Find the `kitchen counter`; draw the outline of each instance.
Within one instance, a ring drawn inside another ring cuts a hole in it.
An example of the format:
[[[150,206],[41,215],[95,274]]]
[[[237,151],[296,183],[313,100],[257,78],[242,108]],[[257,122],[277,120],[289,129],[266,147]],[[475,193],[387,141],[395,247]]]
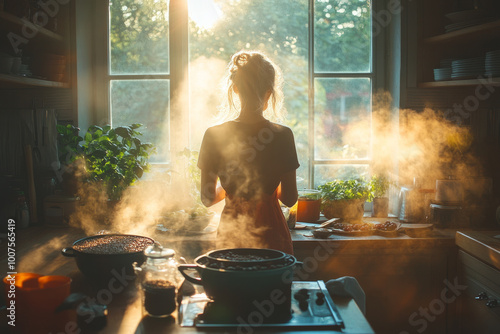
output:
[[[486,263],[500,270],[500,231],[458,231],[456,234],[456,245]]]
[[[64,275],[72,278],[72,292],[83,292],[90,297],[98,297],[101,291],[90,286],[79,271],[74,260],[61,255],[61,249],[70,245],[75,241],[85,236],[83,231],[67,227],[62,228],[46,227],[33,227],[16,231],[16,272],[33,272],[48,275]],[[130,284],[117,294],[113,294],[109,306],[108,324],[106,328],[98,333],[154,333],[158,332],[171,333],[203,333],[203,331],[187,327],[179,327],[175,321],[175,316],[163,319],[142,318],[141,309],[141,303],[139,299],[135,284]],[[351,298],[335,297],[335,301],[346,325],[344,333],[373,333],[373,331],[356,304]],[[0,247],[0,268],[7,268],[7,251],[6,242],[1,242]],[[254,332],[267,333],[262,329],[258,329]],[[199,242],[195,237],[190,241]],[[183,242],[190,243],[185,238]],[[6,326],[4,321],[1,326]],[[201,239],[208,237],[203,235]]]

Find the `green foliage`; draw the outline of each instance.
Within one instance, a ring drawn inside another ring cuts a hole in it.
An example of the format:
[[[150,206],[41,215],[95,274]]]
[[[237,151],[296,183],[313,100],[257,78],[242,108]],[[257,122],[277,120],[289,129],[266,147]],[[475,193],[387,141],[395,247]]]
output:
[[[179,161],[181,161],[181,167],[184,172],[183,178],[186,179],[190,186],[193,197],[200,198],[201,176],[201,170],[197,167],[198,159],[199,152],[185,148],[183,151],[179,152],[177,156]]]
[[[69,165],[75,161],[82,152],[82,148],[80,142],[84,139],[78,134],[80,129],[70,124],[64,125],[57,124],[58,137],[58,141],[59,161],[64,165]]]
[[[380,197],[384,197],[386,194],[391,184],[391,181],[384,175],[373,175],[369,183],[370,191],[370,197],[373,198]]]
[[[149,166],[148,160],[150,156],[156,150],[151,143],[143,143],[140,138],[141,134],[137,129],[141,127],[141,124],[131,124],[133,125],[114,128],[107,126],[102,127],[96,126],[90,126],[83,138],[78,136],[78,132],[69,134],[70,127],[58,127],[58,131],[65,140],[80,147],[75,152],[73,161],[80,157],[85,161],[86,174],[85,177],[86,181],[95,182],[102,182],[107,191],[108,198],[115,200],[120,198],[124,190],[138,179],[142,177],[143,173],[148,170]],[[79,146],[82,139],[84,144]]]
[[[319,186],[317,188],[321,191],[322,199],[326,201],[340,200],[357,199],[369,199],[370,195],[370,189],[368,183],[363,179],[338,180],[338,179]]]

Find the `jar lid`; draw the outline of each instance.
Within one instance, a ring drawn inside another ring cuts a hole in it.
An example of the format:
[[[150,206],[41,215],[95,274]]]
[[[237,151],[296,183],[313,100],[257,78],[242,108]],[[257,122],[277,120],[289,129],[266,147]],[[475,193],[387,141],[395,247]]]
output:
[[[163,248],[163,246],[157,242],[153,243],[155,244],[149,246],[145,248],[144,252],[145,256],[153,258],[170,258],[175,256],[175,251],[172,249],[167,248]]]

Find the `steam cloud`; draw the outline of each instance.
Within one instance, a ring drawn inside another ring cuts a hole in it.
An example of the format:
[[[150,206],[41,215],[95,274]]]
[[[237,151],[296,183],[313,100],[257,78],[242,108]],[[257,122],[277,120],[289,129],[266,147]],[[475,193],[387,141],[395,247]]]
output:
[[[386,174],[399,184],[411,184],[417,177],[426,188],[434,188],[436,180],[450,177],[463,178],[481,176],[483,172],[481,165],[470,149],[473,140],[469,129],[447,122],[440,111],[427,109],[421,112],[410,110],[396,110],[392,107],[390,93],[382,92],[373,96],[374,106],[371,118],[352,125],[345,134],[344,142],[358,141],[370,134],[372,139],[372,158],[371,172],[377,174]],[[171,156],[171,170],[165,171],[155,168],[142,180],[125,192],[122,200],[111,209],[105,193],[99,184],[83,184],[80,188],[82,203],[77,212],[71,219],[70,225],[84,229],[88,234],[93,234],[102,229],[124,233],[151,235],[159,220],[171,212],[192,206],[196,201],[191,190],[193,185],[186,172],[186,161],[176,156]],[[193,86],[191,91],[193,104],[189,107],[192,113],[190,127],[192,134],[192,147],[198,148],[205,130],[213,121],[219,102],[218,93],[210,83],[216,82],[223,76],[225,64],[219,60],[200,58],[192,62],[191,69]],[[165,126],[165,136],[187,136],[178,129],[169,129]],[[238,237],[245,222],[239,222],[235,231],[225,231]],[[222,205],[218,205],[215,210],[220,212]],[[172,105],[179,103],[173,98]]]

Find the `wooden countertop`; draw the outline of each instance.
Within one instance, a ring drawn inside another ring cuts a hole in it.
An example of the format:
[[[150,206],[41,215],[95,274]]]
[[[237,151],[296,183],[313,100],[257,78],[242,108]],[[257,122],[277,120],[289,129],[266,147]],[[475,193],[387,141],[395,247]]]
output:
[[[456,236],[456,242],[457,246],[486,263],[500,270],[500,231],[474,231],[457,231]]]
[[[45,275],[64,275],[72,278],[72,292],[81,292],[90,297],[97,297],[102,289],[96,289],[88,284],[78,269],[74,259],[61,256],[61,249],[70,245],[75,241],[85,236],[84,232],[75,228],[63,227],[58,228],[41,226],[16,231],[16,245],[15,249],[16,255],[15,272],[33,272]],[[130,284],[119,293],[113,295],[109,305],[108,323],[105,329],[99,333],[127,334],[132,333],[204,333],[196,328],[181,327],[176,324],[174,318],[159,319],[143,318],[141,311],[141,301],[138,296],[135,284]],[[373,331],[356,304],[351,298],[344,298],[336,297],[335,300],[346,326],[342,333],[373,333]],[[0,248],[0,268],[7,268],[8,255],[6,243],[3,239]],[[294,331],[283,332],[271,331],[275,333],[293,333]],[[255,333],[264,333],[268,332],[258,329]],[[16,319],[20,321],[27,321],[22,319]],[[4,321],[1,326],[6,326]]]

